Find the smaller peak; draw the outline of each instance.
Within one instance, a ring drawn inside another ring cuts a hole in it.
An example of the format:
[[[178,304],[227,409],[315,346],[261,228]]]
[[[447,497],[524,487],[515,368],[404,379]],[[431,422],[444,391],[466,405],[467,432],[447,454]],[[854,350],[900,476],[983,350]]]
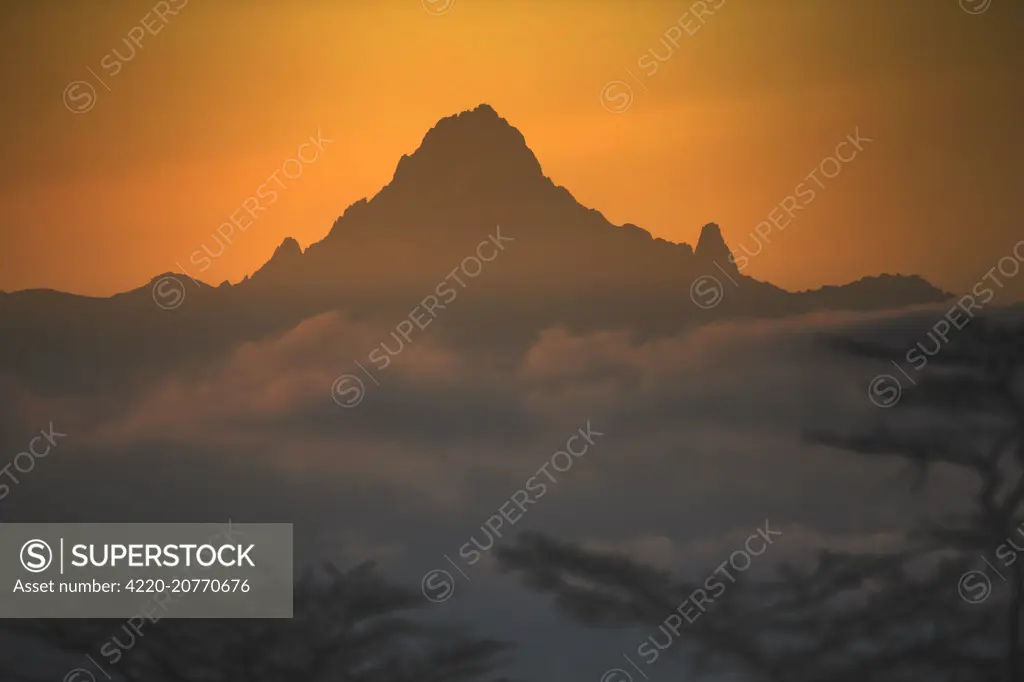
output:
[[[725,241],[720,228],[717,223],[706,223],[702,228],[698,241],[697,249],[706,248],[719,244],[724,245]]]
[[[287,236],[276,249],[269,260],[253,274],[253,278],[261,278],[271,275],[286,275],[301,268],[302,250],[296,239]]]
[[[302,250],[297,240],[292,237],[286,237],[278,247],[276,248],[271,260],[280,256],[284,257],[292,255],[302,255]]]
[[[182,284],[189,283],[202,287],[208,287],[209,285],[192,277],[186,272],[182,272],[166,271],[151,278],[146,287],[152,287],[157,286],[159,282],[171,279],[175,280]]]
[[[733,271],[737,270],[732,254],[727,245],[718,224],[713,222],[703,225],[694,253],[696,258],[705,263],[714,262],[720,267]]]

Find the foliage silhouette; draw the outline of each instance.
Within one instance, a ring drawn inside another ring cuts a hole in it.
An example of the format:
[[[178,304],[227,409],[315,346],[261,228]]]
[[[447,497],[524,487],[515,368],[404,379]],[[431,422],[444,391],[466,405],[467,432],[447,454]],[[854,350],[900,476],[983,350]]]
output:
[[[211,620],[159,619],[154,623],[146,622],[136,631],[116,620],[87,620],[4,621],[7,633],[27,639],[20,652],[10,652],[0,663],[1,678],[12,682],[40,682],[59,679],[40,667],[36,644],[43,643],[50,661],[58,655],[72,667],[93,668],[84,656],[103,661],[100,651],[107,644],[106,652],[121,651],[121,657],[108,656],[103,668],[118,682],[464,682],[482,679],[501,664],[509,644],[473,637],[454,629],[423,625],[411,617],[410,611],[427,603],[422,596],[385,582],[369,562],[343,573],[328,563],[322,572],[308,571],[295,585],[293,620]]]
[[[1024,363],[1024,327],[978,317],[928,359],[920,381],[904,390],[897,409],[879,410],[874,423],[850,433],[808,432],[809,440],[869,457],[901,458],[913,467],[916,489],[928,485],[930,473],[940,466],[977,482],[976,492],[967,499],[952,500],[942,520],[911,530],[899,551],[868,553],[822,551],[812,563],[782,563],[773,579],[756,582],[740,579],[672,638],[664,622],[703,585],[682,580],[619,555],[593,552],[537,534],[523,534],[515,544],[497,550],[502,568],[522,574],[529,587],[552,595],[558,607],[587,627],[660,627],[657,640],[672,639],[672,648],[696,674],[733,673],[739,679],[763,682],[1016,682],[1024,678],[1024,638],[1022,634],[1022,560],[1008,548],[1024,547],[1024,413],[1018,371]],[[908,345],[832,338],[826,342],[858,357],[885,361],[903,355]],[[1000,557],[1002,565],[984,572],[983,558]]]

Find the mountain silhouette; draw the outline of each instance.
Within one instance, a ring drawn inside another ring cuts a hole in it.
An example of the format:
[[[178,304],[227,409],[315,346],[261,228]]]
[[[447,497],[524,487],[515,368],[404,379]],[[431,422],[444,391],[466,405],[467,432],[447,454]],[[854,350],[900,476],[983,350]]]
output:
[[[509,241],[458,293],[459,301],[445,310],[441,333],[461,343],[527,343],[542,329],[558,325],[573,330],[628,328],[642,335],[675,333],[687,326],[722,318],[797,314],[819,309],[886,309],[940,301],[950,296],[917,277],[882,275],[843,286],[793,293],[740,274],[716,223],[704,226],[696,248],[658,238],[634,224],[613,225],[598,211],[580,205],[568,190],[551,182],[520,132],[488,105],[481,106],[443,119],[426,133],[418,149],[399,160],[392,180],[376,196],[349,205],[322,240],[303,251],[292,237],[284,240],[267,263],[240,283],[213,287],[182,274],[166,273],[140,288],[105,299],[41,290],[0,294],[0,314],[7,331],[0,345],[0,373],[33,381],[37,385],[89,385],[131,377],[139,379],[180,367],[211,362],[238,344],[280,333],[313,315],[337,309],[356,318],[378,318],[394,325],[497,231]],[[694,282],[719,287],[701,306],[694,303]]]
[[[722,268],[731,273],[738,273],[738,269],[735,265],[732,254],[725,241],[717,224],[711,223],[704,226],[699,237],[697,245],[694,251],[695,260],[704,266],[711,265]]]

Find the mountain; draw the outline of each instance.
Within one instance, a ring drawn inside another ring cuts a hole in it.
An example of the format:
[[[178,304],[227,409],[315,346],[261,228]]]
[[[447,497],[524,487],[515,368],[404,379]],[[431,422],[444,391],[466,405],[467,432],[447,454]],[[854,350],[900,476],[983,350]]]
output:
[[[740,274],[717,225],[705,225],[695,248],[656,238],[632,223],[616,227],[595,210],[580,205],[566,188],[555,185],[545,174],[522,134],[487,105],[441,119],[412,154],[401,156],[391,182],[369,200],[355,202],[338,218],[325,238],[304,251],[288,237],[252,278],[215,288],[180,274],[159,275],[147,286],[102,300],[44,290],[0,294],[0,315],[6,332],[0,345],[0,373],[32,381],[38,386],[74,384],[86,386],[128,377],[137,379],[214,360],[238,344],[289,330],[305,318],[334,309],[358,318],[380,318],[393,326],[447,278],[457,291],[459,303],[446,310],[441,332],[459,343],[526,343],[545,327],[563,326],[574,330],[626,328],[643,335],[674,333],[688,325],[734,316],[779,316],[818,309],[883,309],[940,301],[949,296],[918,277],[887,276],[795,294]],[[479,245],[499,234],[502,248],[479,246],[488,262],[474,261]],[[464,290],[451,279],[463,263]]]

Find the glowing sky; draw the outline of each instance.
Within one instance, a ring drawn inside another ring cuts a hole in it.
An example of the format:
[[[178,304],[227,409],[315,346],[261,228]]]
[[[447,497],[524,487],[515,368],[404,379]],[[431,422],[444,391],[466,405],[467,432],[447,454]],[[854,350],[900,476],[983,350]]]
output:
[[[783,231],[773,233],[745,273],[790,288],[816,287],[882,272],[919,273],[945,289],[968,290],[1018,239],[1023,177],[1024,4],[997,0],[977,15],[964,10],[985,7],[984,0],[707,0],[704,8],[722,6],[695,20],[691,0],[454,0],[447,12],[442,1],[167,0],[163,22],[153,16],[154,3],[9,3],[0,12],[4,104],[0,111],[0,290],[44,287],[103,296],[147,283],[206,243],[213,231],[318,129],[333,141],[203,276],[212,283],[237,281],[267,260],[278,242],[291,235],[304,247],[324,236],[349,203],[374,194],[389,180],[402,153],[411,153],[438,118],[487,102],[522,131],[546,173],[615,223],[634,222],[659,237],[695,243],[702,223],[719,223],[733,249],[855,128],[874,140]],[[73,114],[65,105],[64,88],[77,79],[96,87],[95,107]],[[611,80],[632,87],[632,105],[617,115],[606,110],[600,95]],[[110,54],[131,55],[129,35],[141,36],[134,55],[114,74]],[[665,59],[652,74],[650,48]]]

